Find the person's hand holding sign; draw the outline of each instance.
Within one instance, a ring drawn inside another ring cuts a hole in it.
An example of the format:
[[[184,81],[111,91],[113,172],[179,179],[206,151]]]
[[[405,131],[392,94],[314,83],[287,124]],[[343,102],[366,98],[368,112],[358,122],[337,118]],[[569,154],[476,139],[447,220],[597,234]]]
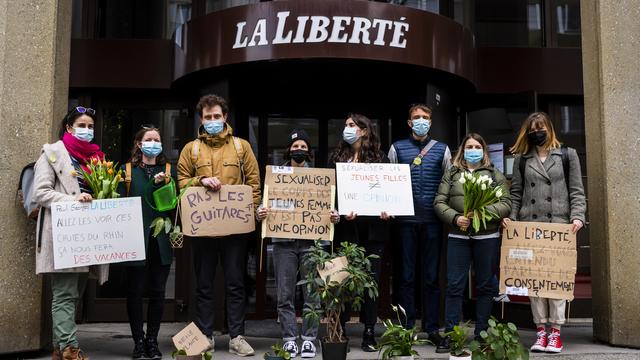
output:
[[[352,211],[347,215],[346,214],[345,219],[351,221],[356,219],[357,217],[357,213],[355,213]]]
[[[260,206],[256,212],[256,214],[258,221],[263,221],[267,216],[268,212],[268,208],[261,206]]]
[[[584,225],[582,221],[577,219],[576,219],[572,221],[572,228],[571,230],[574,234],[578,232]]]
[[[81,202],[89,202],[93,199],[91,194],[85,193],[79,193],[81,194],[77,195],[75,200]]]
[[[382,211],[380,215],[380,219],[385,220],[385,221],[390,219],[394,217],[390,215],[387,215],[389,214],[385,211]]]
[[[333,210],[331,210],[330,215],[330,219],[331,223],[335,224],[339,222],[340,220],[340,216],[337,211]]]
[[[203,186],[208,188],[214,191],[219,191],[222,185],[221,181],[216,177],[208,177],[201,179],[201,181],[200,181]]]

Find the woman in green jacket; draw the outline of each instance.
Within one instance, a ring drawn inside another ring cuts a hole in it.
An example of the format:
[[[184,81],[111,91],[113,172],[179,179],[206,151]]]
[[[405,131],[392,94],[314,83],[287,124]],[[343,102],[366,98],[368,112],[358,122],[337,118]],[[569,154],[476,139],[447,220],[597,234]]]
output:
[[[150,207],[145,198],[153,204],[152,193],[167,182],[169,175],[175,179],[175,174],[166,174],[172,172],[162,151],[162,145],[159,128],[145,126],[135,134],[130,165],[124,165],[125,169],[130,168],[131,174],[126,174],[127,196],[133,197],[137,196],[142,197],[142,208],[146,255],[146,260],[127,263],[126,273],[127,281],[127,309],[132,335],[134,342],[133,359],[161,359],[162,355],[158,348],[157,337],[162,317],[165,297],[165,287],[173,257],[173,252],[167,234],[163,231],[156,237],[152,236],[153,230],[149,227],[153,220],[159,216],[172,218],[169,212],[160,212]],[[146,284],[149,300],[148,304],[146,336],[143,327],[143,299]]]
[[[503,174],[493,167],[489,159],[486,143],[480,135],[470,132],[464,139],[453,160],[453,164],[444,174],[434,201],[434,209],[436,214],[442,221],[450,226],[447,254],[447,283],[445,321],[445,331],[450,331],[459,323],[465,286],[467,282],[469,266],[473,263],[478,293],[476,308],[476,319],[475,336],[479,335],[481,331],[487,329],[494,295],[498,292],[492,281],[500,244],[499,228],[501,219],[510,215],[511,201],[505,184],[506,180]],[[487,210],[498,215],[499,218],[486,223],[486,228],[474,233],[470,219],[464,215],[464,199],[463,184],[458,181],[465,172],[477,173],[488,176],[491,180],[490,186],[503,186],[503,195],[498,202],[487,206]],[[450,338],[445,336],[437,348],[437,352],[450,352]]]

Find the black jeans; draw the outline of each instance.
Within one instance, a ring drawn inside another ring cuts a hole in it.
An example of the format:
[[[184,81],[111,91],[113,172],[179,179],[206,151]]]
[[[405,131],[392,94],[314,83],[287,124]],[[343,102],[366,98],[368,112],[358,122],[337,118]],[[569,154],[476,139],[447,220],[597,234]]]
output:
[[[145,266],[129,266],[126,268],[127,286],[127,309],[132,336],[135,342],[144,338],[143,322],[143,298],[146,284],[148,292],[147,327],[147,337],[152,338],[157,338],[158,333],[163,313],[165,296],[165,288],[170,269],[170,265],[162,265],[156,238],[150,237],[149,242],[146,262]]]
[[[222,263],[225,283],[226,308],[229,333],[232,339],[240,335],[244,335],[244,327],[246,300],[245,295],[245,278],[247,237],[242,234],[222,237],[212,238],[191,238],[194,267],[196,278],[196,308],[195,323],[208,338],[212,335],[214,328],[214,305],[216,297],[214,286],[215,273],[219,258]]]

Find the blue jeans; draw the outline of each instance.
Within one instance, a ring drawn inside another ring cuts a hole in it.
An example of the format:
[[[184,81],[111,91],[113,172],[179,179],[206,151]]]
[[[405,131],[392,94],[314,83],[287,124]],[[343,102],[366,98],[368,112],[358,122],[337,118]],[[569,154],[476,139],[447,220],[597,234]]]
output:
[[[407,314],[407,329],[415,326],[416,316],[415,293],[415,280],[416,258],[421,258],[422,300],[422,324],[423,330],[429,333],[437,332],[440,328],[438,323],[440,298],[439,275],[440,256],[442,244],[442,225],[438,223],[401,223],[398,228],[400,237],[400,280],[398,289],[399,293],[398,299],[399,303],[405,310]]]
[[[447,277],[448,281],[446,295],[445,325],[447,331],[452,330],[454,326],[459,324],[465,288],[468,280],[468,272],[472,261],[476,278],[477,295],[476,310],[476,320],[475,335],[488,328],[488,321],[493,305],[493,298],[498,293],[492,277],[497,260],[496,256],[499,245],[499,237],[483,239],[462,239],[449,237],[447,252]]]

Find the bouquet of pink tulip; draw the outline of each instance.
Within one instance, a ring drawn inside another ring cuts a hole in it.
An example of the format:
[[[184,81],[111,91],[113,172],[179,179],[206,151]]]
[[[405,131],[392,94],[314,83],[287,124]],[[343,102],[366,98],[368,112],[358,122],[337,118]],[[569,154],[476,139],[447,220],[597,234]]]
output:
[[[481,224],[486,230],[486,222],[499,218],[498,215],[486,209],[486,206],[490,205],[499,201],[504,194],[505,190],[499,186],[492,186],[493,181],[489,176],[476,173],[464,172],[458,181],[463,184],[464,200],[464,213],[468,218],[472,220],[472,226],[475,232],[479,232]],[[467,231],[466,227],[461,227],[461,231]]]

